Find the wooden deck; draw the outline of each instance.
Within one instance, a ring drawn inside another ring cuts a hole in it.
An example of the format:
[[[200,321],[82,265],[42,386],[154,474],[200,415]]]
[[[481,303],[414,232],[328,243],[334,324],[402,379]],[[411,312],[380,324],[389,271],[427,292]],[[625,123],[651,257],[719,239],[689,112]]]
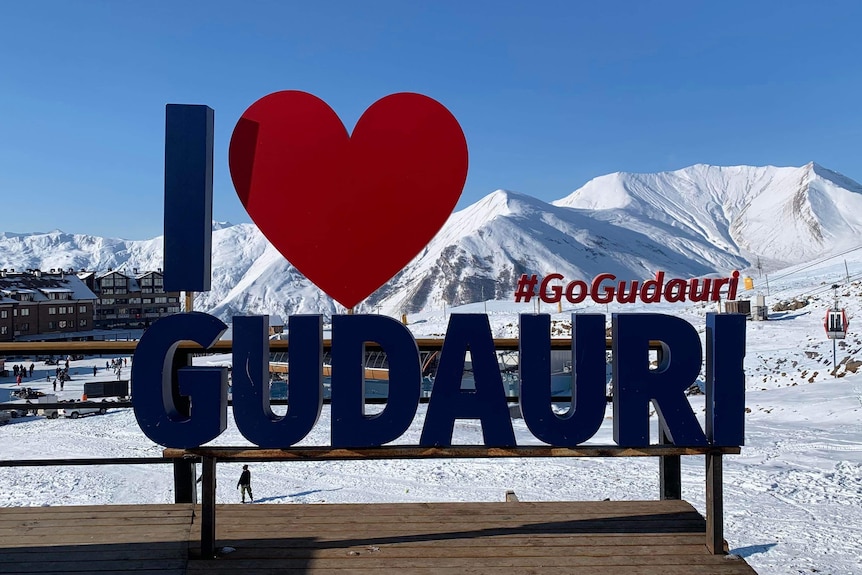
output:
[[[398,569],[399,575],[443,574],[539,573],[693,575],[748,575],[756,573],[741,558],[709,554],[705,544],[705,521],[687,502],[670,501],[445,503],[389,504],[218,505],[217,546],[236,549],[215,559],[199,559],[200,523],[192,505],[160,505],[18,508],[0,509],[0,563],[3,573],[132,573],[140,575],[199,573],[230,574],[307,573],[317,575],[369,575]]]

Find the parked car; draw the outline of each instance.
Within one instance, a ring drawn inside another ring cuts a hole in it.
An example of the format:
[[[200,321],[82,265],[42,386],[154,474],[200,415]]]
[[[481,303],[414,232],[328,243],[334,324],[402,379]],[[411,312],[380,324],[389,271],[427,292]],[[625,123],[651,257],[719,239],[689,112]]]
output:
[[[80,405],[81,402],[74,401],[70,403],[68,407],[63,407],[57,411],[58,416],[75,419],[87,415],[101,415],[106,413],[108,407],[98,407],[84,406]]]
[[[59,417],[59,410],[55,408],[37,408],[36,413],[37,415],[41,415],[49,419],[55,419]],[[37,403],[40,404],[54,404],[58,402],[57,396],[54,394],[46,394],[43,396],[39,397]]]
[[[21,404],[21,408],[12,408],[7,410],[11,417],[22,417],[27,416],[32,408],[30,401],[21,399],[13,400],[6,403]]]

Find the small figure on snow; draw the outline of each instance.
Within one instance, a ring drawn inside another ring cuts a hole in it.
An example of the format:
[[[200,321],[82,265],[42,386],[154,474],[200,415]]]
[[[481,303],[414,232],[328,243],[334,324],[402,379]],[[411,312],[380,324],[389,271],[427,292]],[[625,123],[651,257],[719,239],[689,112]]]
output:
[[[247,464],[243,466],[243,470],[237,484],[237,488],[241,490],[242,503],[245,503],[245,495],[247,491],[251,502],[253,502],[253,498],[251,486],[251,476],[250,471]]]

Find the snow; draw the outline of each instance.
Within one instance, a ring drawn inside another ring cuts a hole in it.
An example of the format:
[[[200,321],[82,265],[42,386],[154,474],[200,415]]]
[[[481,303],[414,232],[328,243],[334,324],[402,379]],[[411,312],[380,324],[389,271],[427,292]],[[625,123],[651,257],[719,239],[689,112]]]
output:
[[[770,321],[747,323],[746,390],[746,442],[741,455],[724,458],[725,534],[733,553],[741,555],[762,575],[802,573],[862,574],[858,526],[862,524],[862,374],[848,368],[862,348],[856,325],[862,309],[862,284],[842,282],[846,272],[843,257],[783,271],[771,284],[770,305],[779,299],[811,299],[807,307],[787,312],[772,312]],[[658,493],[658,463],[653,459],[457,460],[252,463],[254,495],[260,503],[273,504],[474,501],[501,501],[509,488],[523,501],[655,499]],[[173,501],[171,468],[163,465],[0,469],[0,507],[121,503],[164,503]],[[161,448],[142,435],[130,409],[74,420],[27,417],[0,428],[3,459],[160,456]],[[826,310],[832,303],[832,282],[842,284],[838,294],[850,317],[850,332],[840,345],[838,377],[831,375],[832,342],[826,339],[821,323]],[[517,312],[534,312],[533,306],[491,300],[447,312],[487,312],[496,337],[516,336]],[[653,311],[679,314],[703,331],[704,314],[716,308],[712,305],[665,304],[585,307],[577,311]],[[683,497],[704,514],[704,473],[702,457],[682,458]],[[73,379],[59,395],[66,399],[79,397],[85,380],[92,380],[92,364],[100,366],[98,381],[117,377],[105,367],[106,357],[72,362]],[[218,466],[217,502],[239,502],[235,487],[241,464],[225,463]],[[410,317],[411,328],[418,337],[445,333],[444,312],[431,310]],[[455,429],[456,444],[481,444],[481,429],[476,421],[460,421]],[[326,406],[320,420],[302,445],[329,445],[330,413]],[[418,444],[426,407],[421,404],[412,426],[398,443]],[[229,427],[213,445],[248,445],[229,417]],[[50,392],[45,376],[56,368],[37,362],[36,377],[23,384]],[[521,419],[512,420],[518,444],[538,444]],[[612,444],[610,408],[603,426],[591,443]],[[544,309],[561,326],[572,312]],[[862,256],[849,254],[848,269],[862,270]],[[0,392],[16,388],[10,377],[0,381]],[[695,395],[691,400],[696,413],[702,413],[703,398]],[[222,363],[223,357],[205,361]]]
[[[380,312],[397,317],[404,313],[511,297],[519,274],[556,271],[572,278],[591,278],[605,271],[626,279],[644,279],[659,269],[681,277],[726,276],[735,269],[751,274],[760,269],[771,272],[855,247],[862,232],[862,185],[813,163],[801,167],[695,165],[679,170],[654,174],[615,173],[597,178],[555,202],[547,203],[523,193],[498,190],[462,210],[455,212],[423,251],[388,282],[357,306],[357,313]],[[212,286],[208,292],[195,294],[195,307],[227,321],[236,313],[265,313],[284,317],[299,313],[341,314],[344,310],[309,282],[272,247],[254,225],[214,222],[212,242]],[[54,231],[32,235],[0,233],[0,268],[30,269],[154,270],[162,267],[162,237],[139,242]],[[380,249],[368,246],[368,266],[373,266]],[[422,217],[420,210],[404,217]]]
[[[599,272],[615,273],[622,279],[644,279],[663,269],[671,276],[728,275],[735,267],[754,278],[755,290],[739,293],[743,299],[765,294],[771,319],[747,324],[746,387],[746,443],[740,455],[724,458],[725,534],[733,552],[744,557],[761,574],[815,573],[862,574],[862,331],[862,219],[862,186],[814,163],[798,168],[697,166],[661,174],[613,174],[597,179],[552,205],[523,194],[500,190],[454,215],[424,251],[359,310],[406,317],[416,337],[443,337],[450,313],[487,313],[495,338],[517,337],[517,313],[552,313],[554,335],[567,336],[571,313],[660,312],[682,316],[703,334],[705,314],[718,309],[716,304],[570,304],[512,303],[516,263],[529,273],[562,273],[567,280],[592,278]],[[653,459],[456,460],[252,463],[254,494],[261,503],[284,504],[366,502],[501,501],[510,488],[524,501],[655,499],[658,493],[658,463]],[[252,225],[213,223],[213,290],[196,296],[195,307],[229,321],[232,314],[339,313],[343,311],[289,265]],[[166,465],[0,468],[0,506],[153,503],[173,502],[171,467]],[[142,435],[131,410],[111,410],[105,415],[72,419],[19,418],[0,428],[0,459],[160,456],[161,448]],[[0,233],[0,268],[155,269],[161,266],[161,238],[138,242],[53,232],[39,234]],[[71,362],[73,380],[57,393],[62,400],[80,398],[84,382],[116,379],[103,357]],[[704,474],[702,457],[683,458],[683,497],[704,513]],[[822,321],[833,300],[833,284],[851,323],[847,338],[835,344],[824,336]],[[218,465],[218,502],[238,502],[239,463]],[[326,406],[320,420],[303,445],[328,445],[331,419]],[[35,377],[23,384],[53,394],[49,379],[56,368],[36,361]],[[481,443],[481,428],[474,420],[456,425],[455,443]],[[414,423],[399,443],[418,444],[426,408],[420,405]],[[229,416],[229,428],[214,445],[247,445]],[[520,419],[512,421],[519,444],[537,444]],[[612,444],[610,412],[593,443]],[[0,402],[16,387],[12,377],[0,379]],[[775,303],[801,301],[801,308],[771,311]],[[230,356],[200,359],[210,365],[225,365]],[[7,358],[6,365],[29,364],[31,359]],[[696,413],[702,413],[703,398],[691,398]],[[833,373],[833,348],[839,365]],[[759,258],[765,276],[754,266]]]

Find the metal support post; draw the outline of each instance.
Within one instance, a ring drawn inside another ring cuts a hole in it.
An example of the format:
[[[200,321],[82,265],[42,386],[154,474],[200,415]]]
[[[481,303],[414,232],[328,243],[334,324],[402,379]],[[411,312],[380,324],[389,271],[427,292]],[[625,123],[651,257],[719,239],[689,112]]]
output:
[[[718,453],[709,453],[705,455],[706,463],[706,544],[710,553],[720,555],[725,553],[723,531],[723,490],[722,455]]]
[[[202,491],[201,514],[201,557],[207,559],[215,557],[215,540],[216,528],[215,521],[216,469],[216,458],[205,455],[202,459]]]
[[[195,473],[195,461],[192,459],[185,459],[181,460],[174,460],[173,465],[174,481],[175,503],[197,503],[197,487]]]

